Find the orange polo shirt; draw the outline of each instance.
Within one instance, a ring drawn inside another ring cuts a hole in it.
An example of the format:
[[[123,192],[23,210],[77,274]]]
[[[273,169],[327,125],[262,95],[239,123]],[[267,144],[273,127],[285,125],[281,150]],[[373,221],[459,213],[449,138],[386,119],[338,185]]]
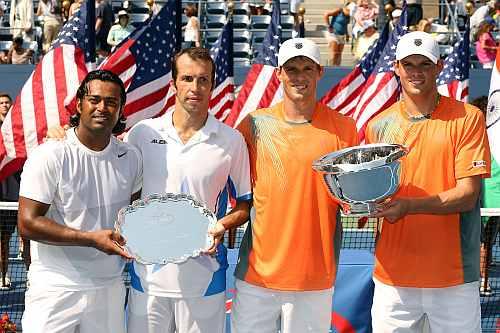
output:
[[[317,104],[310,123],[299,124],[287,122],[284,117],[282,102],[271,108],[258,110],[248,115],[238,127],[245,138],[249,149],[253,189],[253,203],[256,215],[244,236],[240,249],[239,259],[235,273],[236,277],[252,284],[273,289],[295,291],[328,289],[332,287],[335,279],[341,240],[341,228],[338,205],[330,198],[320,175],[312,169],[312,162],[325,154],[359,143],[354,121],[321,104]]]
[[[367,143],[399,143],[409,148],[409,154],[402,160],[401,187],[395,197],[418,197],[431,196],[455,187],[458,179],[474,176],[488,177],[490,172],[490,155],[483,114],[476,108],[447,97],[441,96],[440,101],[430,119],[410,120],[402,102],[398,102],[369,122],[366,132]],[[479,203],[472,211],[443,215],[420,214],[407,215],[395,224],[384,222],[376,248],[375,277],[386,284],[405,287],[431,288],[452,286],[478,280],[479,276],[480,217]]]

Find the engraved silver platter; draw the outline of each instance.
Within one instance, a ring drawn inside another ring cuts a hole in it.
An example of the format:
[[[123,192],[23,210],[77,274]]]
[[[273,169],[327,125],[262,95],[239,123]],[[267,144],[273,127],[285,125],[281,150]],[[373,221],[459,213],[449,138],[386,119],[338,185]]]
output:
[[[321,174],[325,185],[330,193],[339,203],[345,215],[358,216],[369,216],[376,212],[376,204],[393,195],[398,190],[401,167],[400,159],[409,152],[404,146],[396,144],[371,144],[351,147],[330,153],[313,162],[313,168]]]
[[[209,248],[213,243],[213,239],[208,234],[208,230],[215,226],[217,220],[215,214],[190,195],[166,193],[150,195],[143,199],[135,201],[130,205],[121,209],[118,214],[118,218],[115,224],[115,228],[126,240],[125,249],[139,262],[145,264],[156,264],[181,263],[191,258],[199,256],[203,250]]]

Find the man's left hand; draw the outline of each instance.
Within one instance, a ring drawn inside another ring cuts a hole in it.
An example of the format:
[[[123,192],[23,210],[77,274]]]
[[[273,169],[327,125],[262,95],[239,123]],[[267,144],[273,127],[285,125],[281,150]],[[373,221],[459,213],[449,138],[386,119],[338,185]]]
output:
[[[400,198],[391,199],[383,203],[378,204],[377,213],[372,216],[378,218],[382,217],[386,219],[390,223],[395,223],[408,214],[409,210],[409,200]]]
[[[222,241],[225,233],[226,229],[223,224],[219,221],[218,221],[214,227],[210,230],[208,231],[209,235],[213,237],[213,243],[211,247],[204,251],[204,253],[211,255],[215,254],[218,246]]]

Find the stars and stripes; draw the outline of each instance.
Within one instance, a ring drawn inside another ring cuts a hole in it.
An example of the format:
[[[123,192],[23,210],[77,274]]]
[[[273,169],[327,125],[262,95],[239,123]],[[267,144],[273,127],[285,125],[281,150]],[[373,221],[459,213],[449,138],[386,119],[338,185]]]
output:
[[[467,23],[465,32],[460,39],[454,45],[451,53],[446,58],[444,61],[444,66],[437,80],[438,90],[441,95],[452,97],[463,102],[467,102],[469,93],[469,67],[470,51],[469,47],[470,43],[469,37],[470,31],[469,23]]]
[[[399,96],[399,84],[393,70],[393,66],[395,59],[396,45],[401,36],[407,33],[407,15],[406,6],[404,6],[400,20],[384,45],[384,35],[388,28],[386,27],[381,37],[377,43],[367,54],[363,59],[348,76],[335,86],[323,97],[322,101],[328,105],[332,106],[355,119],[360,140],[364,140],[364,130],[368,121],[374,116],[396,102]],[[383,51],[379,52],[382,47]]]
[[[209,104],[209,112],[223,122],[230,112],[234,101],[234,92],[235,88],[234,84],[233,53],[233,26],[232,17],[230,16],[217,40],[214,44],[210,51],[216,67],[215,83]]]
[[[24,85],[2,125],[0,139],[0,180],[21,168],[28,154],[42,142],[48,128],[68,124],[70,114],[75,111],[75,96],[80,82],[94,66],[95,58],[95,4],[93,0],[87,0],[62,28],[53,44]]]
[[[178,11],[177,1],[169,0],[163,7],[158,14],[146,22],[128,36],[100,67],[111,71],[120,76],[127,88],[127,99],[123,114],[127,117],[127,129],[141,120],[161,116],[175,104],[175,96],[171,84],[172,75],[171,70],[171,61],[178,47],[178,41],[181,37],[177,19],[182,13]]]
[[[270,24],[263,41],[262,47],[248,73],[245,81],[241,88],[230,112],[225,121],[229,126],[235,126],[249,113],[257,109],[271,106],[275,104],[283,98],[283,91],[280,82],[276,76],[275,69],[278,65],[277,60],[281,38],[281,21],[279,1],[274,1]]]
[[[389,26],[387,24],[377,40],[369,49],[352,71],[343,79],[331,89],[327,93],[321,100],[322,103],[346,115],[350,115],[354,112],[362,90],[366,81],[373,71],[387,42],[389,35]]]

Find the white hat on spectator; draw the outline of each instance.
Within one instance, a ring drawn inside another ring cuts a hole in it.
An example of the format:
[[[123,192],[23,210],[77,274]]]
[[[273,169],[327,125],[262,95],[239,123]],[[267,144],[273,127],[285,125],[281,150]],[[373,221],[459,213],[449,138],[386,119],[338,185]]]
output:
[[[391,12],[392,19],[393,18],[399,18],[401,15],[402,14],[402,10],[398,8],[397,8],[395,9]]]
[[[437,42],[430,34],[420,31],[414,31],[416,32],[411,32],[402,36],[399,41],[397,45],[396,52],[396,60],[401,60],[409,56],[414,55],[421,55],[426,57],[436,64],[440,58],[440,54],[439,47]]]
[[[304,38],[294,38],[286,41],[281,45],[278,56],[278,66],[280,67],[284,65],[287,61],[295,57],[302,56],[306,57],[310,59],[319,65],[320,65],[320,50],[317,44],[311,40]]]
[[[375,26],[375,22],[373,20],[369,19],[363,22],[363,31],[367,30],[368,28],[373,27]]]
[[[117,15],[118,17],[123,16],[129,16],[128,12],[125,10],[120,10]]]

